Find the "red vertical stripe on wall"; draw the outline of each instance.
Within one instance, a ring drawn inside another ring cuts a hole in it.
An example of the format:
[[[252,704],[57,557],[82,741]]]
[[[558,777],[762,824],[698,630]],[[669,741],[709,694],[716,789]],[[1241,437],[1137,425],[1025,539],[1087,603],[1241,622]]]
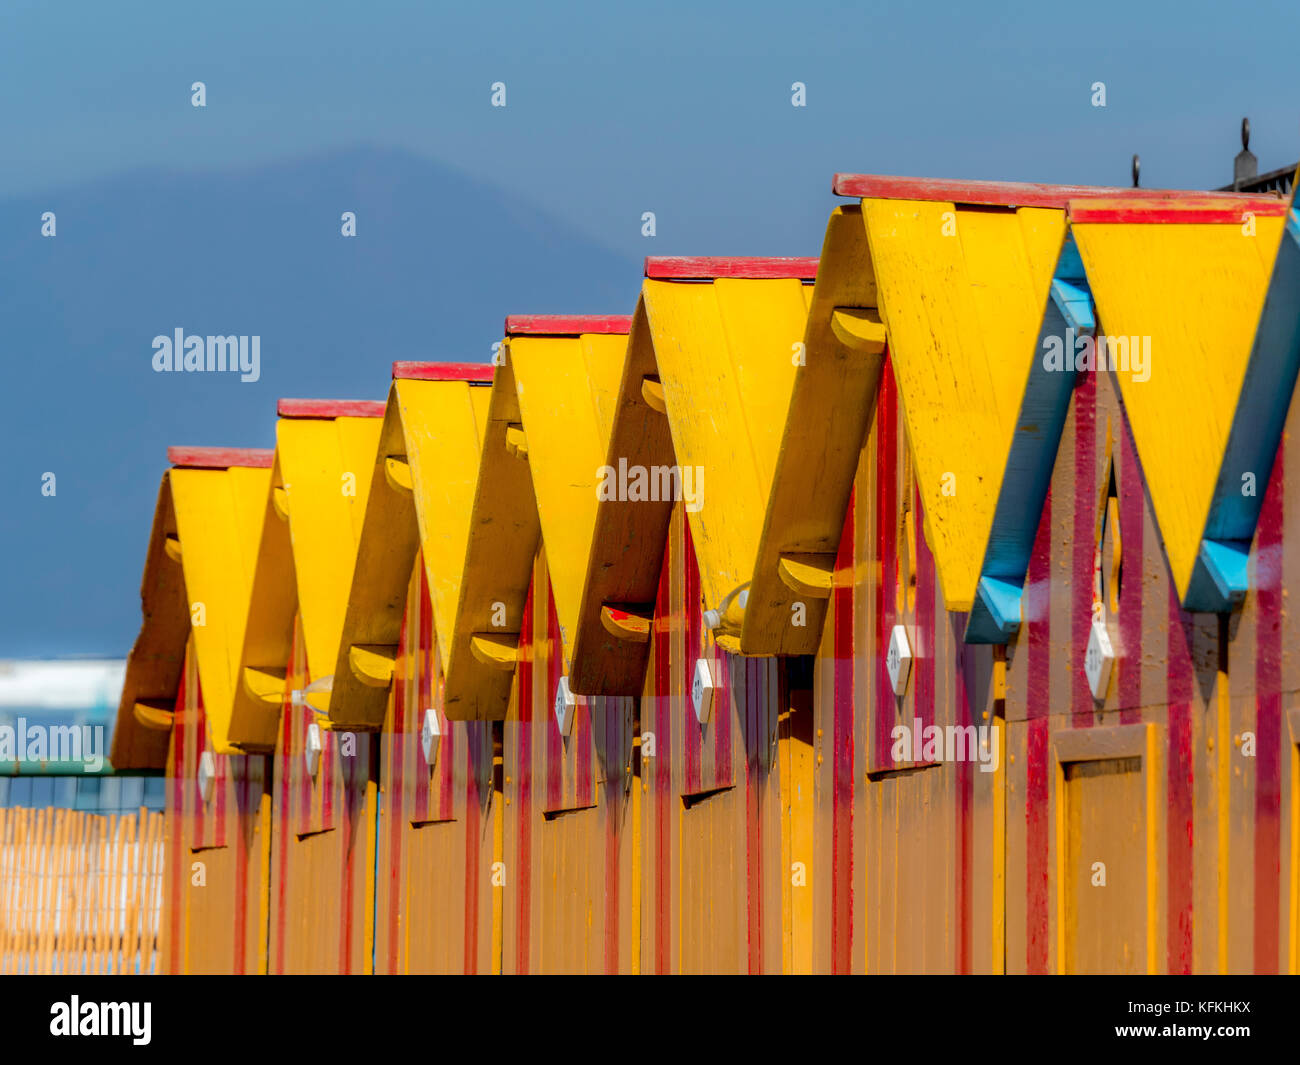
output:
[[[1281,678],[1282,632],[1282,578],[1284,494],[1284,449],[1279,446],[1259,519],[1256,549],[1257,622],[1256,643],[1256,744],[1254,942],[1254,961],[1256,974],[1278,973],[1280,928],[1282,721]]]
[[[389,747],[389,774],[387,796],[389,847],[387,876],[388,882],[388,916],[387,973],[398,973],[401,900],[401,858],[403,827],[406,818],[404,786],[406,743],[406,694],[409,671],[419,663],[408,643],[408,621],[411,608],[409,603],[403,613],[399,636],[398,668],[393,688],[393,715],[391,732],[385,737]],[[417,609],[424,610],[422,600]]]
[[[246,920],[249,886],[247,879],[248,855],[248,842],[246,830],[249,813],[250,773],[251,765],[259,756],[243,756],[229,760],[231,768],[236,774],[236,787],[238,816],[235,827],[235,875],[233,967],[234,975],[243,975],[245,971],[246,945]]]
[[[433,816],[438,820],[449,820],[454,818],[455,776],[454,768],[459,754],[458,736],[467,736],[448,722],[442,714],[443,697],[440,689],[429,705],[436,707],[442,732],[435,768],[438,778],[438,791],[437,806]],[[430,647],[430,669],[437,655],[436,641]]]
[[[418,723],[417,728],[422,729],[424,713],[433,706],[432,691],[434,641],[431,602],[425,567],[420,564],[418,576],[419,595],[417,615],[418,633],[417,654],[414,659],[418,680],[417,695],[418,703],[413,709],[413,723]],[[413,818],[424,821],[430,817],[429,806],[430,771],[423,759],[422,747],[417,747],[413,753],[415,757]]]
[[[588,700],[588,714],[593,713],[595,707],[601,706],[604,725],[604,748],[611,767],[606,775],[604,799],[605,860],[604,939],[604,970],[606,974],[617,974],[619,965],[619,839],[618,826],[622,816],[624,800],[623,793],[624,770],[622,760],[624,750],[623,717],[623,699],[596,697]]]
[[[463,969],[465,974],[472,975],[478,973],[478,935],[480,901],[479,884],[484,871],[481,864],[480,839],[480,814],[482,799],[482,785],[480,770],[486,753],[488,765],[492,765],[492,725],[484,723],[471,723],[451,727],[450,733],[465,728],[466,744],[465,861],[464,950]],[[455,767],[448,761],[446,776],[452,778]],[[486,744],[488,751],[482,750]]]
[[[1051,694],[1051,595],[1052,495],[1049,487],[1029,563],[1024,594],[1027,663],[1026,820],[1026,970],[1031,974],[1047,973],[1049,962],[1049,908],[1048,885],[1049,853],[1049,749]]]
[[[734,768],[732,764],[733,731],[736,727],[735,698],[731,684],[732,656],[718,649],[715,654],[715,669],[720,676],[720,696],[718,703],[722,711],[713,724],[715,780],[734,782]],[[741,670],[745,680],[745,687],[741,697],[749,700],[752,696],[749,681],[752,675],[748,670]],[[689,676],[687,686],[689,692],[693,676]]]
[[[434,630],[432,604],[426,576],[422,571],[420,610],[429,616],[428,648],[425,668],[429,671],[430,697],[429,706],[436,709],[442,730],[435,769],[439,778],[438,809],[435,816],[439,819],[449,820],[455,816],[455,768],[459,745],[458,736],[463,737],[469,744],[469,730],[451,726],[443,713],[445,683]],[[477,762],[466,761],[467,782],[472,780],[477,794]],[[433,679],[436,668],[438,679],[437,691],[433,692]],[[478,813],[476,808],[472,814],[476,830]],[[476,838],[473,833],[466,836],[467,842]],[[420,729],[423,724],[422,711],[418,719]],[[477,907],[477,893],[472,900]],[[472,758],[473,754],[467,750],[467,757]]]
[[[294,710],[295,731],[298,737],[297,747],[289,764],[291,771],[296,768],[296,777],[299,783],[298,792],[299,805],[297,812],[298,833],[306,833],[311,831],[311,813],[314,805],[313,798],[313,779],[306,773],[305,756],[307,735],[313,712],[304,700],[302,706]],[[310,681],[310,673],[304,666],[302,673],[302,685],[304,689]]]
[[[343,757],[340,740],[341,734],[322,728],[321,732],[322,746],[321,759],[319,768],[321,805],[321,817],[320,828],[325,829],[334,827],[334,802],[337,779],[346,780],[348,775],[342,771],[340,762]],[[355,756],[347,761],[355,761]]]
[[[576,778],[576,806],[580,808],[594,805],[596,801],[593,773],[593,747],[594,743],[593,700],[579,697],[575,707],[573,724]],[[563,650],[557,634],[556,653],[558,671],[563,665]]]
[[[548,574],[541,583],[545,585],[545,640],[544,649],[546,669],[545,703],[541,709],[545,715],[542,727],[546,745],[546,756],[544,768],[547,809],[554,810],[564,805],[565,764],[563,742],[553,710],[560,677],[562,652],[560,648],[558,619]],[[533,587],[536,592],[539,582],[535,574]],[[575,764],[581,759],[575,749]]]
[[[1078,375],[1074,392],[1075,433],[1073,463],[1074,498],[1073,517],[1071,624],[1071,647],[1087,647],[1091,629],[1096,549],[1096,505],[1098,498],[1095,469],[1096,403],[1097,378],[1095,372],[1083,372]],[[1071,668],[1071,704],[1073,712],[1072,727],[1092,727],[1095,704],[1080,655]]]
[[[688,517],[683,513],[681,519],[684,546],[683,557],[683,665],[686,697],[683,701],[684,747],[684,790],[688,795],[699,792],[702,786],[701,757],[702,728],[695,718],[689,698],[696,662],[703,652],[699,570]],[[671,688],[670,678],[666,676],[663,681]]]
[[[192,788],[194,800],[193,832],[192,847],[201,847],[206,845],[206,803],[201,793],[198,782],[198,768],[203,754],[207,749],[207,732],[202,690],[196,667],[192,679],[194,715],[192,733],[194,752],[194,773]],[[220,791],[220,781],[214,783],[214,794]],[[214,766],[217,759],[214,754]]]
[[[527,973],[529,968],[531,880],[531,831],[533,774],[532,761],[534,645],[534,608],[533,586],[531,582],[521,621],[520,645],[524,650],[517,667],[519,723],[516,729],[518,749],[518,812],[515,819],[518,827],[517,869],[507,871],[507,877],[514,876],[515,892],[519,900],[517,915],[515,967],[518,974]]]
[[[882,374],[876,409],[877,441],[876,497],[876,553],[880,566],[876,582],[876,632],[874,661],[868,665],[875,677],[875,735],[874,766],[892,765],[892,732],[897,714],[895,698],[885,662],[885,654],[896,619],[897,585],[896,533],[897,527],[897,389],[892,370],[892,361],[887,354]]]
[[[172,870],[169,955],[168,972],[173,975],[180,973],[180,960],[181,918],[187,893],[184,887],[186,870],[183,862],[185,834],[185,786],[189,775],[185,749],[188,713],[186,707],[188,655],[182,669],[174,706],[174,722],[172,738],[172,765],[170,825],[170,840]]]
[[[971,971],[972,848],[974,764],[968,759],[958,761],[956,769],[957,828],[956,885],[955,915],[956,919],[956,973],[965,975]],[[963,636],[968,617],[967,613],[954,613],[951,622],[951,638],[955,653],[954,683],[956,724],[961,727],[994,723],[973,720],[966,680],[966,647]]]
[[[196,842],[201,846],[209,846],[224,847],[226,842],[224,830],[226,817],[227,793],[231,766],[229,757],[214,752],[214,768],[216,775],[213,798],[213,816],[208,827],[209,838],[199,837]],[[205,719],[204,729],[205,737],[207,732]]]
[[[746,854],[747,934],[747,963],[750,974],[761,974],[763,953],[762,930],[763,908],[762,876],[763,866],[761,793],[762,767],[767,758],[767,710],[770,694],[767,689],[768,661],[741,657],[736,663],[744,680],[740,696],[746,721],[744,734],[747,740],[745,764]],[[735,697],[731,691],[729,656],[722,655],[722,671],[725,677],[722,704],[724,712],[729,710]],[[718,723],[719,732],[731,730],[729,713],[728,720]]]
[[[278,840],[278,874],[276,878],[277,897],[275,939],[275,970],[279,975],[285,972],[285,951],[287,911],[288,855],[288,839],[290,832],[291,776],[289,765],[292,732],[295,720],[291,697],[287,696],[282,701],[278,781],[280,793],[275,816],[275,829]],[[290,652],[290,676],[294,675],[297,668],[297,637],[295,633]]]
[[[935,723],[936,671],[936,657],[938,646],[938,635],[935,624],[935,568],[933,556],[925,537],[920,493],[917,487],[912,503],[917,555],[915,562],[916,572],[914,627],[916,642],[914,668],[916,675],[914,714],[921,719],[923,730]],[[914,744],[920,744],[922,737],[914,737]],[[915,760],[921,761],[919,753],[914,749]]]
[[[1143,577],[1145,492],[1140,464],[1127,419],[1121,416],[1119,420],[1119,441],[1121,460],[1117,467],[1122,556],[1129,560],[1126,574],[1121,571],[1119,630],[1118,690],[1121,708],[1120,724],[1138,723],[1141,719],[1142,631],[1145,588]]]
[[[1170,973],[1187,974],[1193,970],[1193,853],[1194,811],[1192,731],[1193,664],[1188,632],[1194,618],[1181,610],[1173,580],[1169,584],[1167,666],[1168,727],[1167,812],[1168,925],[1167,963]]]
[[[670,945],[672,872],[670,868],[671,846],[670,806],[672,799],[673,727],[670,664],[672,643],[682,619],[674,613],[671,591],[673,569],[683,563],[670,534],[665,549],[654,619],[654,641],[649,703],[653,710],[655,756],[650,760],[654,798],[654,903],[654,973],[667,974],[671,963]]]
[[[850,973],[852,965],[854,886],[853,839],[853,813],[855,749],[854,716],[854,581],[837,578],[854,572],[856,491],[848,505],[835,565],[836,581],[832,594],[833,630],[832,851],[831,965],[833,973]]]
[[[341,922],[339,944],[339,972],[346,975],[351,973],[351,955],[354,901],[355,841],[356,820],[354,778],[356,764],[360,758],[361,743],[358,743],[357,755],[347,760],[348,764],[342,773],[344,815],[341,827],[342,836],[341,847],[343,858],[340,864],[340,896]]]

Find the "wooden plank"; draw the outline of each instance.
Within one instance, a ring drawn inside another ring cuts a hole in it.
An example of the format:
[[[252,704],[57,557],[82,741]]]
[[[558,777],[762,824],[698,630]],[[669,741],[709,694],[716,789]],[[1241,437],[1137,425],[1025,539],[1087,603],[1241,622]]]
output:
[[[292,545],[298,612],[301,618],[310,676],[328,676],[337,661],[361,526],[372,479],[382,423],[376,417],[345,417],[330,419],[281,419],[277,427],[277,452],[279,468],[289,500],[288,527]],[[288,657],[274,664],[283,667]]]
[[[569,674],[585,576],[589,561],[617,397],[627,355],[627,333],[590,333],[576,337],[534,336],[512,337],[510,348],[519,407],[528,441],[528,461],[557,612],[562,646],[562,673]]]
[[[479,660],[471,648],[476,634],[493,633],[500,637],[517,636],[520,631],[529,577],[541,533],[529,465],[506,450],[507,429],[522,423],[509,337],[504,361],[494,376],[486,419],[481,428],[482,449],[470,518],[470,528],[448,652],[445,659],[444,711],[450,720],[498,720],[506,715],[513,674]]]
[[[507,336],[533,336],[576,337],[584,335],[628,334],[631,323],[631,316],[621,315],[509,315],[505,321],[505,332]]]
[[[237,753],[234,745],[250,738],[238,730],[248,719],[233,720],[236,699],[246,698],[239,672],[239,654],[244,642],[255,559],[271,481],[270,467],[232,467],[228,469],[180,468],[171,471],[171,482],[179,534],[186,547],[182,564],[213,750],[221,754]]]
[[[1133,189],[1097,186],[1082,186],[996,181],[938,179],[859,174],[838,173],[833,176],[832,189],[836,195],[865,199],[892,199],[1019,208],[1036,207],[1063,209],[1068,201],[1085,197],[1130,198],[1140,199],[1155,196],[1166,198],[1195,197],[1237,203],[1259,198],[1233,193],[1208,193],[1193,191]]]
[[[647,279],[643,291],[676,459],[677,495],[683,499],[699,564],[705,606],[727,610],[720,633],[739,636],[742,613],[736,593],[752,580],[772,482],[789,409],[796,364],[793,354],[803,339],[812,287],[796,279],[738,280],[727,276],[707,285]],[[710,411],[707,420],[698,416],[701,409]]]
[[[817,276],[818,262],[816,258],[738,257],[646,257],[645,277],[663,280],[715,280],[721,278],[744,279],[779,279],[812,280]]]
[[[277,415],[282,418],[312,418],[333,419],[341,417],[366,418],[383,418],[386,406],[384,401],[297,399],[280,398],[277,403]]]
[[[335,686],[330,698],[330,717],[337,727],[379,728],[386,710],[387,690],[367,685],[354,675],[346,656],[350,646],[396,646],[399,642],[408,582],[418,552],[423,560],[433,601],[437,639],[445,662],[470,527],[470,512],[476,480],[482,428],[486,420],[489,391],[474,385],[468,375],[416,375],[398,377],[390,392],[387,411],[374,454],[374,470],[358,537],[358,545],[333,674]],[[410,473],[410,489],[394,485],[384,470],[393,460],[400,460]]]
[[[826,612],[825,601],[798,593],[781,576],[781,556],[798,554],[835,556],[883,365],[883,351],[863,351],[855,337],[851,343],[835,327],[837,313],[876,313],[877,290],[860,206],[839,207],[830,216],[822,251],[822,268],[809,305],[802,360],[794,360],[792,386],[758,545],[740,641],[744,653],[814,654],[818,646]]]
[[[1105,332],[1142,346],[1141,367],[1131,356],[1127,373],[1122,365],[1114,374],[1148,487],[1181,603],[1208,609],[1216,604],[1200,602],[1193,584],[1202,542],[1217,495],[1234,494],[1234,506],[1242,508],[1242,470],[1227,459],[1229,442],[1241,403],[1256,332],[1283,231],[1282,218],[1262,215],[1255,220],[1255,236],[1245,236],[1239,215],[1226,224],[1135,225],[1105,222],[1076,222],[1073,229]],[[1268,418],[1266,408],[1281,398],[1276,387],[1269,387],[1259,403],[1245,405],[1252,430]],[[1279,359],[1280,352],[1261,352],[1261,359]],[[1266,471],[1245,470],[1260,479]]]
[[[268,449],[225,447],[172,446],[167,449],[168,462],[174,466],[203,469],[225,469],[235,467],[269,469],[272,464],[274,452]]]
[[[283,464],[277,455],[262,513],[259,541],[251,575],[246,623],[238,660],[240,680],[231,705],[232,729],[245,742],[260,748],[273,747],[278,733],[280,707],[285,693],[284,675],[289,655],[295,616],[298,604],[292,540],[288,520],[288,493],[284,486]],[[273,701],[274,712],[267,712]]]
[[[471,533],[471,514],[491,391],[482,388],[397,384],[396,391],[402,415],[407,453],[413,472],[416,509],[422,555],[432,603],[435,634],[444,663],[448,658],[465,557]]]
[[[1225,205],[1222,194],[1205,194],[1167,197],[1149,196],[1139,198],[1116,199],[1100,198],[1069,201],[1069,216],[1071,223],[1090,224],[1243,224],[1246,215],[1277,218],[1284,217],[1288,210],[1287,202],[1273,197],[1237,197]]]
[[[652,611],[658,588],[672,501],[659,499],[632,499],[627,492],[613,492],[612,498],[598,499],[586,572],[583,581],[570,666],[570,687],[576,693],[587,695],[640,695],[649,651],[648,645],[620,639],[606,631],[601,616],[606,607]],[[652,336],[643,301],[639,302],[627,343],[627,353],[614,407],[604,464],[617,471],[636,465],[649,469],[670,467],[675,462],[668,420],[661,410],[648,403],[643,384],[647,379],[658,380]]]
[[[392,376],[393,380],[462,381],[474,383],[491,383],[494,368],[491,364],[434,362],[422,361],[395,361],[392,366]]]
[[[109,755],[111,764],[117,769],[162,768],[166,761],[168,734],[141,727],[134,716],[135,704],[153,699],[168,698],[175,692],[183,662],[185,638],[188,631],[188,610],[182,567],[166,550],[166,544],[177,537],[169,474],[163,474],[156,503],[141,588],[142,626],[129,655]]]
[[[863,206],[882,311],[889,330],[891,352],[926,521],[926,539],[934,553],[947,609],[965,611],[972,607],[1029,375],[1041,358],[1038,337],[1053,274],[1065,237],[1064,211],[1031,208],[1007,213],[962,209],[953,203],[870,199]]]

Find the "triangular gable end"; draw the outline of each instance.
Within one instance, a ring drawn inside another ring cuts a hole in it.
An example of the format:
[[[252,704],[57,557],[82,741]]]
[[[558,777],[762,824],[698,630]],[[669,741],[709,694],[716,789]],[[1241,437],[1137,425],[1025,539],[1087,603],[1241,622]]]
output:
[[[231,739],[231,712],[248,609],[264,506],[269,488],[273,455],[270,450],[171,448],[168,455],[173,465],[169,479],[175,512],[180,559],[200,681],[203,691],[210,737],[215,754],[241,754]]]
[[[300,614],[309,672],[315,677],[328,673],[334,665],[384,406],[382,402],[281,399],[278,406],[276,458],[266,505],[240,664],[240,682],[234,694],[232,738],[247,748],[273,746],[286,684],[295,614]]]
[[[569,676],[571,692],[591,696],[640,695],[650,648],[649,638],[673,500],[647,497],[638,491],[635,498],[626,489],[634,466],[647,471],[671,468],[675,461],[650,330],[642,298],[631,320],[621,380],[618,385],[608,444],[600,464],[615,474],[615,490],[597,494],[591,543],[574,634]]]
[[[370,483],[333,672],[328,679],[329,691],[304,691],[303,699],[317,710],[328,712],[331,728],[375,730],[382,727],[397,655],[408,587],[418,551],[422,554],[434,608],[435,631],[444,660],[469,525],[469,514],[482,434],[493,367],[485,364],[398,362],[393,365],[393,381],[372,459]]]
[[[605,464],[618,394],[627,354],[631,317],[591,318],[555,316],[512,316],[506,325],[529,464],[558,621],[566,676],[571,665],[581,598],[590,555],[599,500],[617,489],[617,472]]]
[[[876,286],[859,204],[837,207],[829,219],[801,349],[795,353],[792,385],[740,636],[740,650],[746,654],[813,654],[817,650],[828,604],[839,541],[884,362],[885,332],[877,306]]]
[[[1053,277],[1065,238],[1064,201],[1057,206],[969,203],[975,195],[955,187],[936,190],[890,190],[908,198],[863,197],[863,212],[893,364],[925,516],[927,541],[933,551],[946,606],[951,611],[971,611],[1015,439],[1022,398],[1040,350],[1038,343]],[[1048,470],[1057,442],[1052,438],[1049,455],[1036,457]],[[1058,390],[1068,397],[1069,376]]]
[[[1205,195],[1163,191],[837,175],[836,192],[862,196],[871,248],[927,524],[947,608],[970,611],[965,637],[971,643],[1004,643],[1019,629],[1021,589],[1074,385],[1076,344],[1091,345],[1096,325],[1088,282],[1078,250],[1064,225],[1067,202],[1105,196],[1129,204]],[[1209,198],[1225,207],[1243,198],[1220,193]]]
[[[502,361],[493,384],[470,522],[474,533],[468,538],[450,647],[444,663],[444,711],[451,720],[494,720],[506,717],[519,649],[519,633],[544,522],[538,508],[544,505],[556,569],[557,611],[564,610],[568,638],[577,628],[577,601],[590,548],[600,464],[612,414],[613,390],[620,373],[630,319],[618,316],[513,316],[507,319]]]
[[[175,699],[184,665],[185,645],[189,630],[189,616],[168,470],[162,477],[152,525],[141,589],[143,624],[127,660],[123,687],[113,732],[110,762],[116,770],[163,769],[166,763]]]
[[[1117,338],[1107,363],[1122,362],[1114,371],[1180,601],[1187,610],[1225,612],[1241,600],[1248,588],[1248,555],[1268,478],[1300,366],[1300,327],[1296,295],[1300,266],[1296,220],[1282,200],[1244,197],[1229,205],[1215,198],[1134,204],[1096,200],[1071,204],[1070,215],[1097,302],[1101,330]]]
[[[804,340],[817,265],[817,259],[652,259],[647,260],[642,296],[676,460],[665,476],[645,471],[652,496],[670,494],[684,504],[699,562],[706,623],[720,648],[738,653],[752,581]]]

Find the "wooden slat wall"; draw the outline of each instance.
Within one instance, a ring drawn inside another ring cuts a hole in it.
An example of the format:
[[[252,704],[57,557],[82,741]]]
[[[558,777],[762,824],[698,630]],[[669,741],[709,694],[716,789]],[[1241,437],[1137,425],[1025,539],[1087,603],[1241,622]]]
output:
[[[378,740],[374,734],[324,731],[324,746],[315,778],[308,775],[304,747],[310,721],[325,722],[306,705],[293,707],[291,693],[310,683],[300,620],[296,619],[280,732],[273,760],[269,912],[269,968],[272,973],[357,974],[373,972],[373,953]]]
[[[1062,970],[1060,951],[1084,959],[1073,938],[1080,930],[1060,916],[1068,896],[1058,882],[1060,848],[1074,839],[1057,840],[1061,797],[1053,742],[1064,731],[1149,723],[1157,726],[1155,849],[1153,861],[1082,896],[1079,904],[1125,906],[1120,893],[1152,890],[1155,901],[1152,947],[1139,943],[1142,970],[1178,972],[1294,972],[1297,900],[1296,747],[1289,721],[1300,683],[1294,614],[1284,608],[1288,590],[1300,586],[1300,558],[1284,549],[1300,521],[1300,499],[1285,490],[1285,471],[1300,469],[1294,407],[1275,463],[1252,550],[1252,588],[1240,612],[1225,616],[1186,613],[1179,608],[1141,469],[1119,399],[1109,375],[1084,374],[1075,391],[1027,581],[1026,622],[1009,660],[1006,710],[1009,721],[1007,815],[1007,968],[1015,973]],[[1119,636],[1115,679],[1104,707],[1096,710],[1080,666],[1092,607],[1096,514],[1110,461],[1114,461],[1124,561],[1115,627]],[[1097,965],[1119,968],[1122,958],[1094,956]],[[1253,734],[1255,755],[1244,755]]]
[[[578,698],[569,738],[561,737],[554,713],[554,700],[563,668],[563,649],[544,549],[535,562],[523,623],[511,711],[503,730],[504,810],[504,917],[502,967],[503,972],[617,973],[638,971],[634,871],[633,736],[636,700],[629,698]]]
[[[150,974],[159,972],[159,934],[162,915],[164,814],[140,809],[139,814],[105,815],[62,809],[0,809],[0,974]]]
[[[892,731],[896,726],[988,725],[993,707],[993,651],[962,643],[966,614],[946,614],[926,535],[924,516],[911,465],[892,367],[887,359],[841,540],[835,584],[815,670],[814,829],[815,862],[808,884],[813,897],[813,968],[819,972],[996,972],[992,876],[994,775],[968,762],[894,762]],[[904,698],[894,697],[884,659],[890,633],[896,623],[907,627],[913,646],[912,674]]]
[[[494,791],[492,724],[483,722],[448,722],[440,709],[442,673],[423,558],[417,555],[409,584],[394,682],[381,742],[381,771],[375,935],[375,970],[380,973],[491,973],[499,964],[499,930],[494,927],[493,872],[501,797]],[[420,743],[424,714],[430,707],[438,709],[442,733],[434,768],[428,768]]]
[[[212,799],[204,803],[198,789],[198,763],[209,739],[192,638],[187,646],[168,755],[166,787],[167,846],[162,966],[167,973],[262,973],[267,971],[266,945],[268,878],[267,846],[270,834],[269,759],[266,755],[234,756],[214,755],[216,778]]]
[[[785,702],[782,669],[777,659],[746,659],[710,649],[720,685],[709,724],[698,725],[689,694],[696,660],[704,651],[699,575],[681,504],[674,508],[661,580],[641,714],[641,969],[645,972],[781,972],[790,935],[787,908],[788,807],[782,808],[778,723]],[[649,735],[653,736],[655,756],[645,756]]]
[[[696,725],[689,697],[691,672],[704,647],[698,573],[683,512],[673,512],[642,699],[580,702],[569,740],[560,739],[551,711],[562,660],[544,553],[535,565],[510,715],[504,725],[448,724],[432,774],[418,749],[422,711],[440,699],[440,675],[422,566],[414,567],[397,678],[382,739],[358,736],[358,755],[344,760],[335,734],[315,783],[304,778],[301,743],[310,711],[288,705],[276,769],[270,883],[257,889],[259,850],[250,842],[239,873],[233,855],[260,823],[239,788],[257,792],[255,758],[222,760],[214,810],[197,803],[194,774],[204,730],[191,661],[173,739],[168,821],[168,887],[163,966],[174,971],[257,971],[256,918],[246,919],[243,953],[230,945],[236,884],[269,897],[270,971],[369,971],[372,941],[379,972],[613,971],[1052,972],[1068,968],[1187,972],[1296,972],[1300,958],[1300,647],[1287,593],[1300,585],[1300,554],[1284,549],[1300,521],[1300,493],[1285,491],[1286,470],[1300,470],[1296,425],[1288,423],[1252,550],[1253,588],[1241,610],[1223,619],[1179,610],[1138,457],[1114,385],[1106,375],[1082,374],[1075,389],[1027,579],[1022,629],[1006,650],[962,643],[965,616],[944,612],[891,367],[886,366],[845,525],[807,723],[789,686],[790,662],[712,655],[723,683],[710,724]],[[1112,619],[1119,655],[1107,702],[1096,707],[1081,668],[1094,602],[1098,528],[1113,466],[1123,565]],[[999,771],[969,763],[895,764],[891,729],[919,718],[923,725],[1001,725]],[[885,645],[896,622],[913,635],[914,671],[904,699],[894,699],[885,670]],[[385,802],[379,816],[379,891],[375,884],[375,772],[381,765]],[[207,888],[190,885],[192,861],[206,861]],[[299,646],[289,688],[307,680]],[[1080,758],[1090,741],[1120,754]],[[1091,881],[1094,861],[1106,862],[1106,886]],[[502,737],[501,765],[493,767],[493,732]]]

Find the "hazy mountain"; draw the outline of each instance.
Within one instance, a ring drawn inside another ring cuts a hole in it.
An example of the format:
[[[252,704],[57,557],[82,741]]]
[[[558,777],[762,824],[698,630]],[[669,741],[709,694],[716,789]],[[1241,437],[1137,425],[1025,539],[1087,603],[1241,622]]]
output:
[[[231,172],[141,172],[0,204],[0,443],[0,657],[78,653],[125,654],[138,630],[140,576],[157,485],[169,443],[271,446],[277,397],[384,398],[393,359],[487,360],[507,312],[630,313],[639,287],[640,265],[592,244],[569,227],[493,187],[417,157],[384,149],[360,148],[305,160]],[[190,333],[261,336],[261,380],[242,384],[235,374],[154,373],[152,339],[179,328]],[[342,212],[357,212],[357,237],[340,235]],[[41,215],[55,212],[57,236],[41,237]],[[56,496],[41,495],[43,473],[56,474]]]

